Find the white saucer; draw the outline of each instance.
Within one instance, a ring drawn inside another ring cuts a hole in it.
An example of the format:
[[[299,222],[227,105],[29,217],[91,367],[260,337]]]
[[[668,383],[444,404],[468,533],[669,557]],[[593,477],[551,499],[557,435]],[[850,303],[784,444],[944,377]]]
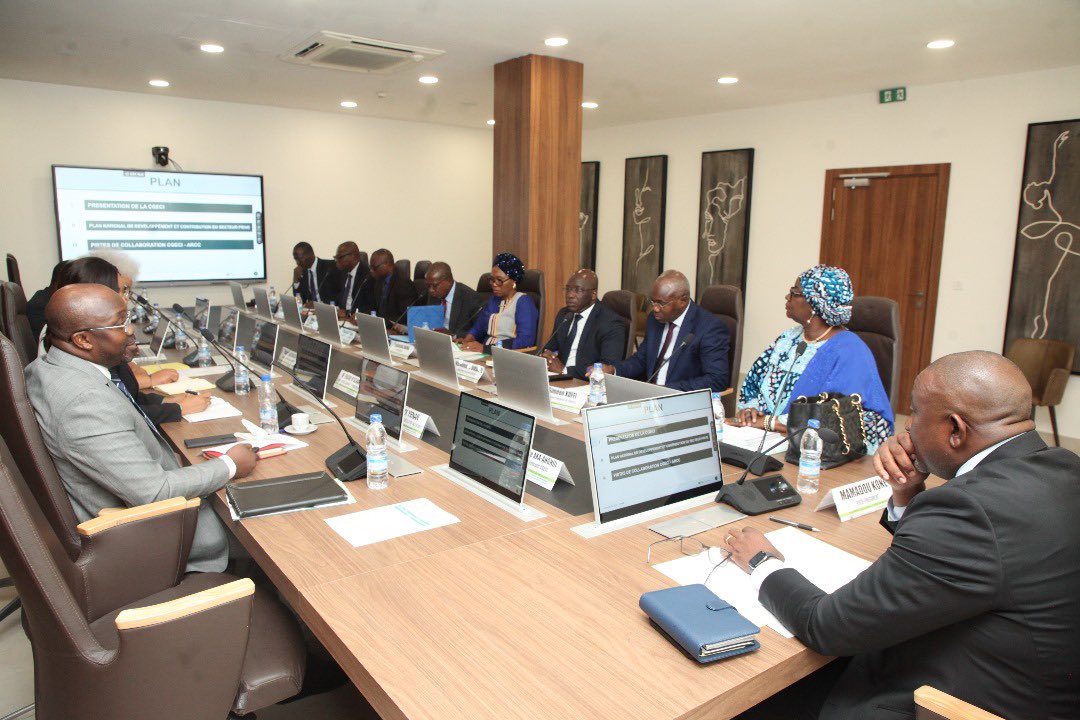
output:
[[[306,435],[316,431],[316,427],[313,423],[306,431],[297,430],[290,424],[284,428],[284,431],[292,435]]]

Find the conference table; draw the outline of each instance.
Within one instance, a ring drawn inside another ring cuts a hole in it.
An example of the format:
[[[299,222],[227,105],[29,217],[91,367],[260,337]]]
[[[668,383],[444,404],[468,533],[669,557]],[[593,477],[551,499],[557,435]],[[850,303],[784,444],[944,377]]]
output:
[[[219,516],[382,718],[731,718],[822,666],[830,660],[764,626],[757,652],[699,666],[656,630],[638,606],[640,594],[675,584],[645,562],[647,547],[660,538],[643,523],[586,540],[571,530],[593,518],[580,510],[580,496],[589,492],[589,478],[575,476],[577,486],[568,493],[550,493],[530,484],[526,503],[546,516],[527,523],[429,469],[447,462],[446,439],[454,428],[441,426],[442,438],[408,439],[417,448],[403,456],[423,472],[390,480],[388,489],[371,491],[362,480],[347,485],[356,503],[233,522],[221,491],[211,500]],[[424,497],[460,520],[455,524],[355,548],[325,523],[328,518]],[[815,537],[871,561],[886,549],[891,539],[874,514],[840,522],[835,510],[814,512],[820,494],[774,515],[821,528]],[[326,456],[346,443],[337,424],[325,424],[303,439],[309,446],[259,463],[247,481],[323,469]],[[198,450],[184,449],[183,439],[242,430],[238,417],[197,423],[179,422],[163,426],[178,451],[191,463],[203,462]],[[870,458],[822,472],[821,492],[873,475]],[[454,392],[413,373],[410,394],[420,402],[456,406]],[[566,424],[540,423],[543,431],[562,442],[582,444],[583,428],[570,414],[555,412]],[[242,397],[216,392],[257,422],[257,392]],[[654,550],[652,563],[679,558],[678,543],[667,543]],[[762,515],[737,522],[767,532],[782,527]],[[722,544],[725,526],[696,536],[707,545]],[[281,391],[294,405],[310,402],[301,396],[285,386]],[[350,416],[354,409],[333,397],[337,412]],[[725,482],[732,482],[740,471],[724,464]],[[782,474],[794,484],[796,467],[785,465]],[[362,445],[364,434],[349,428]]]

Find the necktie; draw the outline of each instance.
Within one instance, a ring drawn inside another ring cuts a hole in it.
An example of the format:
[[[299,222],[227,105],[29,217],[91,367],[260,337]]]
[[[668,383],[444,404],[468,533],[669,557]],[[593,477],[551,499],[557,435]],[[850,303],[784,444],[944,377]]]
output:
[[[160,433],[155,425],[138,404],[134,397],[130,393],[120,377],[114,372],[110,372],[110,378],[112,382],[118,389],[131,403],[138,411],[151,430],[159,440],[164,441]]]
[[[443,298],[442,305],[445,326],[449,327],[449,306],[446,298]]]
[[[311,299],[318,301],[322,299],[319,297],[317,279],[315,267],[313,266],[309,270],[308,280]]]
[[[345,286],[342,295],[340,299],[339,306],[347,310],[351,310],[352,302],[351,292],[352,280],[352,276],[351,274],[346,277]]]
[[[669,323],[664,343],[657,358],[657,363],[662,362],[673,339],[675,327],[674,323]],[[654,383],[659,383],[659,375],[654,379]]]
[[[579,322],[582,318],[581,314],[575,314],[567,337],[567,357],[573,347],[574,341],[576,337],[578,325]]]

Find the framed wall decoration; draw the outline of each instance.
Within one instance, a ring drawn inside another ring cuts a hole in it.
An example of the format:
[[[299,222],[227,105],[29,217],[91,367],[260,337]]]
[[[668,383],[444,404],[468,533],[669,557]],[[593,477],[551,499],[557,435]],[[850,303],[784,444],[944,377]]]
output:
[[[596,269],[597,231],[597,215],[600,163],[595,161],[581,163],[581,179],[579,225],[579,268]]]
[[[696,292],[699,297],[706,287],[724,284],[739,287],[745,293],[745,285],[749,237],[749,220],[754,150],[750,148],[733,150],[702,152],[699,204],[699,226],[697,240]]]
[[[1080,119],[1030,124],[1028,128],[1004,349],[1015,339],[1022,337],[1060,340],[1076,345],[1077,351],[1072,373],[1080,373],[1080,269]]]
[[[663,245],[664,241],[667,155],[627,158],[625,172],[622,274],[621,288],[647,295],[662,268]]]

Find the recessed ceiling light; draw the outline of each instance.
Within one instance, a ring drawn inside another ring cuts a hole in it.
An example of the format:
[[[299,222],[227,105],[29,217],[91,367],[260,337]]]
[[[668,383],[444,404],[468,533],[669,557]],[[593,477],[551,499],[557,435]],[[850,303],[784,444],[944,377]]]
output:
[[[581,106],[586,109],[594,109],[598,108],[598,103],[591,101],[582,102]]]
[[[953,47],[955,45],[955,41],[947,39],[940,39],[929,42],[926,47],[930,49],[945,49]]]
[[[490,126],[494,126],[496,123],[497,122],[493,119],[488,119],[490,120],[487,120],[486,124]]]
[[[149,85],[160,88],[169,87],[170,83],[168,81],[161,79],[153,79],[149,81]]]
[[[359,105],[354,101],[342,101],[340,104],[341,107],[350,109],[355,108]]]
[[[211,43],[201,44],[200,48],[203,52],[215,54],[224,52],[224,47],[220,45]]]
[[[560,47],[564,46],[568,44],[568,39],[561,37],[552,37],[545,40],[545,45],[552,47]]]
[[[419,82],[423,84],[427,84],[432,85],[438,83],[439,79],[434,76],[427,75],[419,77]]]
[[[737,77],[729,76],[723,76],[717,79],[717,83],[724,85],[730,85],[738,83],[739,81]]]

